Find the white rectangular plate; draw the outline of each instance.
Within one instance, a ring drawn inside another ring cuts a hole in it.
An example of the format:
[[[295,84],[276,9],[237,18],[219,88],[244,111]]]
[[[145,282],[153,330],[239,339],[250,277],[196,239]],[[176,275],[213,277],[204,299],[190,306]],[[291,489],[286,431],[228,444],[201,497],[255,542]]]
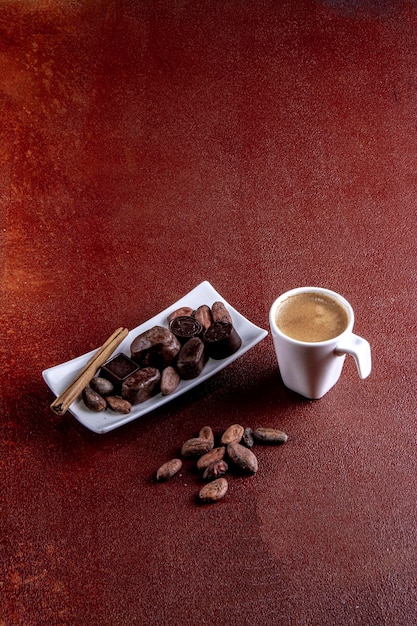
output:
[[[215,301],[222,301],[226,306],[232,317],[233,324],[242,340],[242,344],[239,350],[229,357],[221,360],[209,359],[200,375],[196,378],[188,381],[182,380],[174,392],[168,396],[164,396],[160,393],[147,401],[132,407],[131,412],[127,415],[116,413],[109,409],[103,412],[95,412],[88,409],[80,398],[75,401],[69,409],[70,413],[82,424],[93,432],[100,433],[105,433],[126,424],[151,411],[163,405],[203,382],[240,357],[267,336],[267,331],[253,324],[229,304],[212,286],[209,282],[204,281],[172,305],[149,320],[132,330],[118,348],[115,353],[123,352],[130,357],[130,344],[137,335],[156,325],[167,326],[167,316],[176,309],[183,306],[189,306],[195,309],[202,304],[212,305]],[[59,396],[78,374],[97,350],[93,351],[56,366],[47,369],[42,372],[44,380],[55,395]]]

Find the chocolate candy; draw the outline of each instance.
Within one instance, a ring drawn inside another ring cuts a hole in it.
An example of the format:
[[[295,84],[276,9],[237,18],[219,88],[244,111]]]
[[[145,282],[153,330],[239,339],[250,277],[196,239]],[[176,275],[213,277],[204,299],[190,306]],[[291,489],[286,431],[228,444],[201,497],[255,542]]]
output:
[[[197,337],[193,337],[186,342],[182,347],[178,355],[176,366],[176,368],[181,378],[187,380],[195,378],[201,373],[206,362],[207,358],[204,344],[201,339]]]
[[[99,376],[105,378],[113,383],[115,392],[120,394],[121,387],[124,380],[138,370],[138,365],[123,353],[119,353],[102,366],[100,370]]]
[[[215,322],[205,331],[203,336],[209,356],[214,359],[223,359],[233,354],[240,348],[242,341],[234,326],[228,322],[218,321],[220,322]]]
[[[170,329],[172,333],[176,336],[179,341],[183,344],[191,338],[200,336],[203,330],[202,326],[198,320],[191,316],[187,316],[179,316],[173,319],[170,323]]]
[[[181,345],[178,340],[169,329],[161,326],[154,326],[136,337],[133,341],[130,347],[132,360],[144,367],[153,367],[162,369],[171,363],[180,351]]]
[[[158,369],[151,367],[148,367],[138,370],[124,381],[122,385],[121,394],[123,398],[133,404],[141,403],[149,399],[154,395],[159,392],[160,386],[161,375]]]

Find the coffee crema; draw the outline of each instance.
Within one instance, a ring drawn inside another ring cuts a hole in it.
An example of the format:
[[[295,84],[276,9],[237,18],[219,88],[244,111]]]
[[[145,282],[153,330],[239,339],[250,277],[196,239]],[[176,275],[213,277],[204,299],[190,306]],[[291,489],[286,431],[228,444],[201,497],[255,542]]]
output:
[[[321,342],[337,337],[347,328],[349,319],[345,307],[335,299],[319,292],[299,292],[301,293],[289,296],[279,304],[275,314],[275,322],[282,333],[293,339],[304,342]]]

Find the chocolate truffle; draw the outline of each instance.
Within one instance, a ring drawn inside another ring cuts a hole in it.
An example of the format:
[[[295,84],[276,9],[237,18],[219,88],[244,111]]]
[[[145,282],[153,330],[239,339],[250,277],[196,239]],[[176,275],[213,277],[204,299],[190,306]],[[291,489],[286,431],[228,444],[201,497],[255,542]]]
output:
[[[162,369],[171,363],[180,351],[181,345],[178,340],[169,329],[161,326],[154,326],[136,337],[130,347],[131,359],[143,367],[154,367],[158,369]]]
[[[138,370],[124,381],[122,385],[121,394],[123,398],[133,404],[141,403],[149,399],[154,395],[159,392],[160,388],[161,373],[155,368],[151,367],[147,367]]]

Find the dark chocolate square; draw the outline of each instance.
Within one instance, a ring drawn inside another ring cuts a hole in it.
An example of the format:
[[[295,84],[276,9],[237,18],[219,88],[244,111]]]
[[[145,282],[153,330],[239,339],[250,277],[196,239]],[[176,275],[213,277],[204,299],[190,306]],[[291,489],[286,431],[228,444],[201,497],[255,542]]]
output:
[[[121,388],[123,381],[139,369],[139,366],[123,353],[119,353],[113,357],[106,363],[102,367],[99,375],[111,381],[115,386],[117,393],[120,393]]]

